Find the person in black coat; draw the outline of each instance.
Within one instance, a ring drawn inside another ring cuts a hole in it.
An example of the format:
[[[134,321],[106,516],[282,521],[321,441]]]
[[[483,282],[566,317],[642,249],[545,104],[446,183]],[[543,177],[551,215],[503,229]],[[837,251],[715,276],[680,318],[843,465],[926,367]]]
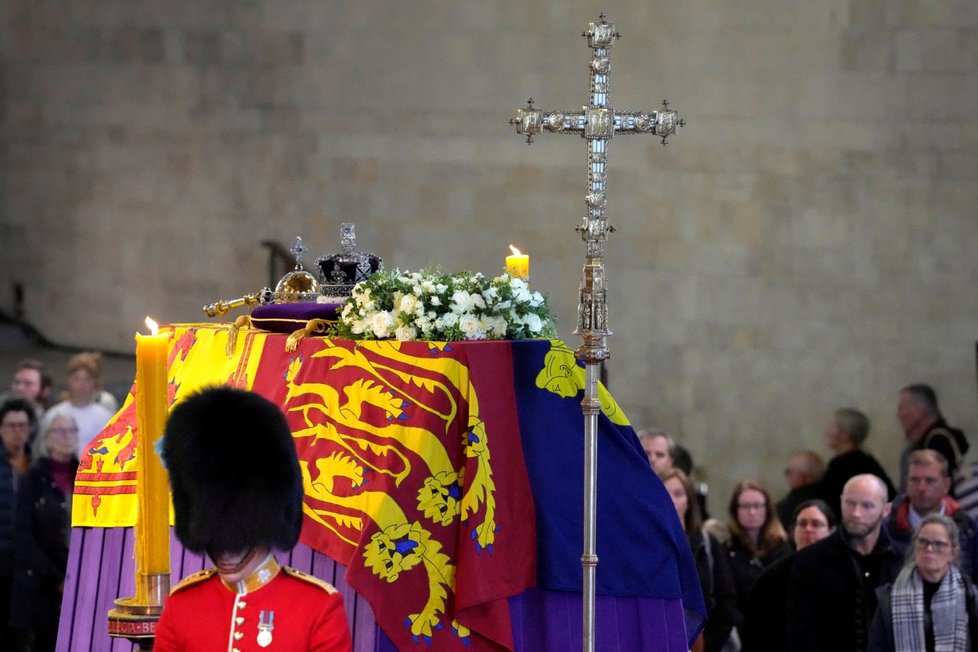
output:
[[[48,423],[41,434],[40,455],[21,481],[17,497],[14,523],[15,563],[13,590],[16,599],[11,606],[10,623],[19,649],[34,652],[54,651],[56,644],[63,588],[67,563],[71,521],[70,516],[74,477],[78,464],[76,455],[78,430],[73,418],[59,414]]]
[[[791,553],[792,549],[787,540],[787,535],[778,518],[769,494],[761,484],[753,480],[743,480],[734,488],[728,508],[730,539],[725,545],[728,561],[732,570],[737,597],[737,607],[740,614],[746,611],[748,597],[755,581],[765,569],[775,562]]]
[[[861,448],[870,433],[870,421],[861,411],[851,408],[840,408],[835,411],[831,420],[825,430],[826,443],[836,454],[829,462],[820,484],[819,497],[831,506],[836,514],[841,514],[840,499],[843,488],[850,478],[863,474],[871,474],[880,478],[885,485],[887,492],[887,500],[892,501],[897,492],[892,482],[876,458]]]
[[[743,649],[748,652],[782,652],[788,648],[786,601],[788,596],[788,585],[796,554],[794,552],[773,563],[758,577],[749,595],[747,607],[740,633]],[[836,519],[829,506],[823,500],[811,499],[798,505],[790,520],[792,536],[796,549],[800,550],[832,534],[836,528]]]
[[[720,652],[729,637],[733,627],[740,622],[740,615],[736,608],[736,597],[732,575],[721,544],[717,540],[702,529],[702,522],[695,490],[683,470],[671,467],[659,475],[671,497],[687,536],[696,565],[707,610],[707,623],[703,633],[693,649],[708,652]]]
[[[900,489],[905,492],[909,455],[916,450],[931,449],[941,453],[948,462],[949,476],[953,478],[956,470],[960,467],[965,454],[969,449],[969,442],[961,430],[950,426],[945,420],[939,407],[936,393],[931,386],[917,383],[909,385],[901,389],[898,395],[897,418],[906,436],[907,444],[900,457]],[[951,495],[956,496],[952,485]]]
[[[842,527],[828,537],[798,552],[789,578],[787,608],[790,652],[866,652],[869,622],[876,609],[876,588],[894,579],[902,566],[902,560],[880,528],[889,511],[885,483],[875,475],[863,474],[850,479],[843,490],[842,509]]]
[[[32,404],[23,399],[13,398],[0,404],[0,437],[2,441],[0,448],[0,642],[13,640],[9,625],[12,583],[14,571],[14,516],[17,481],[21,473],[15,469],[8,454],[8,446],[25,456],[27,441],[36,424],[36,415]],[[0,649],[5,649],[0,643]]]

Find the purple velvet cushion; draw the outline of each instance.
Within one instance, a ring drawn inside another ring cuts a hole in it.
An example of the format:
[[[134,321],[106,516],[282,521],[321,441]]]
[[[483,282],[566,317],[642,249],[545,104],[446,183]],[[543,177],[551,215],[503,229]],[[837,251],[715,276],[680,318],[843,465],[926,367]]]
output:
[[[290,333],[305,327],[310,320],[319,319],[335,322],[338,314],[345,302],[345,298],[325,303],[304,302],[277,304],[269,304],[256,307],[251,314],[251,322],[254,327],[275,332]]]

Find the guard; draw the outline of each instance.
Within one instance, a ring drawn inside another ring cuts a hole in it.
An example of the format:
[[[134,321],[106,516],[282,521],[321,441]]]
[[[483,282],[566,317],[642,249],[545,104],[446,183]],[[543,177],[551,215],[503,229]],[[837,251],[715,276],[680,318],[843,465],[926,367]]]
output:
[[[312,576],[278,564],[271,550],[289,550],[297,543],[301,529],[303,489],[300,470],[291,432],[279,407],[255,393],[223,387],[207,389],[184,400],[173,409],[165,429],[162,456],[170,476],[177,536],[188,550],[207,553],[216,566],[185,578],[169,595],[156,630],[155,652],[182,652],[222,650],[244,652],[254,650],[345,652],[353,649],[342,597],[332,586]]]

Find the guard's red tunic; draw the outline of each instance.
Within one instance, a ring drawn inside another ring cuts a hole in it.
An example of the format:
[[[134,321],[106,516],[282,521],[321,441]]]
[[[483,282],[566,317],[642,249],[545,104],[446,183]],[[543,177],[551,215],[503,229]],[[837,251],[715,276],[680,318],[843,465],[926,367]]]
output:
[[[294,569],[280,567],[272,556],[247,578],[233,586],[223,583],[214,569],[203,571],[184,579],[168,597],[156,630],[154,652],[285,651],[348,652],[352,650],[351,637],[341,595],[329,584]]]

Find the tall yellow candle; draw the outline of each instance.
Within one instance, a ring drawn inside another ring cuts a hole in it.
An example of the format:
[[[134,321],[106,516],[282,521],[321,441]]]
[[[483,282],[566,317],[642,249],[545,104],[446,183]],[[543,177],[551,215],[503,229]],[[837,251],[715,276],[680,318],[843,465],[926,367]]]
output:
[[[505,263],[507,271],[514,276],[529,280],[529,256],[521,253],[521,251],[512,245],[509,245],[513,255],[506,256]]]
[[[169,396],[167,379],[168,333],[157,334],[157,324],[147,317],[146,322],[153,334],[147,335],[136,334],[136,395],[138,432],[137,461],[137,494],[139,509],[136,528],[136,556],[137,602],[143,605],[150,596],[140,595],[147,583],[140,580],[140,576],[170,574],[169,490],[167,474],[156,451],[156,444],[162,435],[168,411]]]

